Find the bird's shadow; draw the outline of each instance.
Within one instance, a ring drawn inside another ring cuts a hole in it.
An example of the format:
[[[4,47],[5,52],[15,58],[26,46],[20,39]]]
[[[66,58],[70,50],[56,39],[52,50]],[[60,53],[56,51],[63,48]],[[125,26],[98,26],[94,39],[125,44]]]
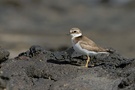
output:
[[[78,64],[77,61],[66,61],[58,60],[50,59],[46,61],[49,63],[50,63],[62,65],[69,65],[80,66],[84,66],[86,64],[81,65],[83,64]],[[92,65],[94,64],[89,64],[88,68],[96,67],[101,65],[103,64],[97,64],[99,65],[96,64],[95,63],[93,67]]]
[[[66,61],[58,60],[50,59],[46,61],[49,63],[58,64],[63,64],[67,65],[65,64],[69,65],[82,66],[76,63],[78,62],[74,61]]]

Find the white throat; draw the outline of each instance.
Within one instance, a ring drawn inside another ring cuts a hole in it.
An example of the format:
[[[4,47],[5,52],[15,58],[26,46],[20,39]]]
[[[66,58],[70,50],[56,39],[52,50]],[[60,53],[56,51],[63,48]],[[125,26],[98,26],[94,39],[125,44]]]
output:
[[[73,39],[77,37],[82,36],[82,33],[78,33],[80,34],[71,34],[72,38]]]

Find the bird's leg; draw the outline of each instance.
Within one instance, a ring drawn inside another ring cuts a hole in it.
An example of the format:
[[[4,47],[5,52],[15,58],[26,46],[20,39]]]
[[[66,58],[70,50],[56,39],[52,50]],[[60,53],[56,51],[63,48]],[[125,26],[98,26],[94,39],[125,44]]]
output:
[[[88,67],[89,61],[90,63],[90,57],[91,56],[87,55],[87,61],[85,67]]]

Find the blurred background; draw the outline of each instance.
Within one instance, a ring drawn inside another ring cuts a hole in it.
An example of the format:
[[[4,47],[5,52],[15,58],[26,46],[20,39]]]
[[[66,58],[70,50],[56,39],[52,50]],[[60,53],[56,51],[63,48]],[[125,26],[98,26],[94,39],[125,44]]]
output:
[[[103,47],[111,47],[115,49],[124,56],[127,57],[131,58],[135,57],[135,30],[134,32],[135,26],[135,0],[0,0],[0,46],[5,48],[9,50],[11,54],[10,57],[14,57],[18,55],[18,54],[27,50],[28,50],[31,45],[39,45],[49,50],[63,50],[69,47],[71,47],[70,36],[66,35],[72,27],[76,27],[80,28],[83,32],[83,34],[84,34],[93,40],[98,44]]]

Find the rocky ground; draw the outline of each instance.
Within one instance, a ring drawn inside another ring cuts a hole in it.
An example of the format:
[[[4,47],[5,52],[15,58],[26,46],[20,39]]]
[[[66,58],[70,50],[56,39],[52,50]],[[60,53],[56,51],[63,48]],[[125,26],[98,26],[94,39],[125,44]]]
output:
[[[81,55],[77,53],[71,48],[68,49],[64,51],[56,51],[54,52],[48,51],[43,48],[39,46],[32,46],[30,49],[25,52],[21,53],[16,57],[8,60],[9,52],[4,49],[0,48],[0,55],[1,53],[0,60],[0,90],[135,90],[135,59],[130,59],[122,57],[118,52],[114,50],[114,53],[110,54],[109,56],[103,55],[92,56],[92,60],[89,64],[89,68],[82,67],[85,65],[86,61],[86,57]],[[91,66],[92,64],[96,65],[92,68]]]
[[[0,47],[0,67],[0,90],[135,90],[135,59],[124,57],[134,57],[135,49],[135,41],[134,43],[135,33],[134,31],[135,27],[135,1],[133,0],[62,0],[24,0],[0,0]],[[70,31],[68,30],[73,27],[77,27],[81,29],[85,35],[92,39],[98,44],[102,46],[115,48],[114,53],[110,54],[109,56],[103,55],[92,56],[91,64],[89,62],[89,68],[82,67],[86,64],[86,56],[83,56],[75,52],[72,48],[67,48],[71,46],[70,37],[64,36]],[[30,46],[35,44],[42,45],[40,46],[33,46],[28,50],[27,50]],[[92,63],[96,66],[91,67]],[[3,48],[8,48],[8,52],[6,49]],[[50,50],[48,49],[53,49],[54,51]],[[42,46],[46,48],[42,48]],[[117,53],[120,52],[121,54]]]

